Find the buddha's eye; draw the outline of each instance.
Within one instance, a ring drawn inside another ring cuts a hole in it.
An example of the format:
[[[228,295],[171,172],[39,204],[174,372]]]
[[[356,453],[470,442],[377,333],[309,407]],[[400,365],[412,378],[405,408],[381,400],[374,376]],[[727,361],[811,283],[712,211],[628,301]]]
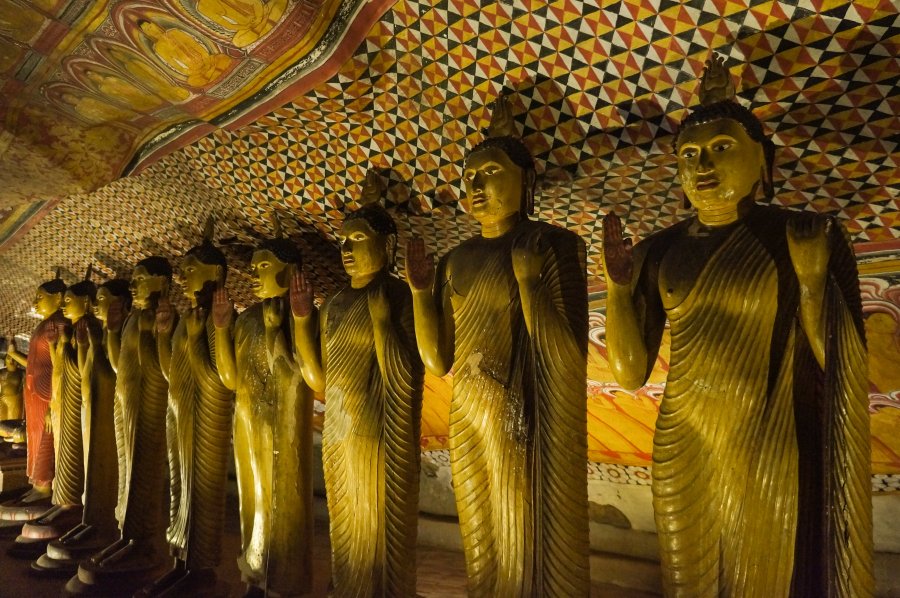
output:
[[[680,155],[685,159],[691,159],[697,156],[699,151],[694,147],[686,147],[681,150]]]
[[[717,141],[712,147],[713,151],[719,153],[723,152],[731,148],[732,144],[727,141]]]
[[[466,170],[463,175],[463,180],[467,182],[471,182],[474,178],[475,174],[473,170]]]

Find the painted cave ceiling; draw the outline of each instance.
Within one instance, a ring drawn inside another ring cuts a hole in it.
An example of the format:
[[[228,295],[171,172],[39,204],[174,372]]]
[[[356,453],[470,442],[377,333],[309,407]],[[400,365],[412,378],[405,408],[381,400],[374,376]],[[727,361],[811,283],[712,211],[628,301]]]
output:
[[[0,153],[0,333],[26,333],[35,323],[28,313],[34,288],[60,266],[68,282],[75,282],[91,261],[103,277],[128,274],[134,261],[153,253],[177,259],[199,240],[204,219],[212,213],[233,266],[228,285],[241,306],[251,301],[245,266],[253,243],[272,234],[272,213],[303,248],[320,295],[344,280],[332,240],[368,169],[375,168],[388,184],[388,201],[404,240],[415,232],[439,255],[475,232],[473,220],[460,208],[462,158],[482,136],[491,103],[502,91],[510,94],[517,124],[539,165],[538,218],[577,231],[589,245],[591,289],[601,289],[599,253],[600,215],[612,209],[624,217],[629,233],[641,237],[685,217],[671,149],[673,131],[696,100],[697,76],[713,50],[726,57],[742,103],[753,108],[775,140],[777,204],[839,216],[857,245],[900,256],[900,155],[897,144],[900,116],[900,21],[896,0],[626,0],[596,3],[571,0],[478,2],[462,0],[376,2],[324,0],[166,0],[161,2],[58,0],[0,0],[0,61],[3,121]]]

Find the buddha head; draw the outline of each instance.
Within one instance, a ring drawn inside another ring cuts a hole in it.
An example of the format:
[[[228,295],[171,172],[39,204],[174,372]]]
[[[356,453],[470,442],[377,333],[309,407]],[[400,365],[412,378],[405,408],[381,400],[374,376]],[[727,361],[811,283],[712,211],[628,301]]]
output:
[[[164,35],[165,31],[160,26],[153,22],[145,19],[139,19],[136,24],[139,29],[149,38],[154,41],[158,40]]]
[[[254,291],[258,298],[265,299],[283,296],[287,293],[292,275],[294,270],[300,268],[302,264],[302,256],[299,248],[287,239],[281,238],[275,238],[263,242],[253,255],[251,261],[251,273],[255,280]]]
[[[750,111],[726,95],[734,90],[721,58],[708,61],[701,88],[701,104],[681,123],[675,142],[679,176],[688,202],[700,211],[735,206],[746,199],[752,201],[761,182],[767,198],[772,196],[772,169],[775,147],[765,134],[760,122]]]
[[[397,229],[393,219],[383,207],[376,203],[370,203],[348,215],[337,236],[340,245],[342,262],[346,272],[351,278],[351,285],[355,287],[363,286],[377,274],[393,264],[397,243]]]
[[[102,322],[106,322],[110,304],[115,300],[122,301],[124,311],[130,310],[131,300],[131,294],[128,281],[123,279],[112,279],[101,284],[97,290],[96,297],[93,308],[94,315]]]
[[[150,308],[162,294],[167,292],[172,276],[172,270],[170,264],[165,258],[155,256],[144,259],[138,262],[133,271],[130,286],[134,305],[139,308]]]
[[[218,285],[224,285],[227,273],[227,262],[224,254],[208,239],[201,244],[189,250],[185,256],[181,266],[181,272],[184,279],[184,294],[194,307],[201,301],[211,299],[212,293]]]
[[[36,292],[33,306],[36,313],[42,318],[46,319],[60,309],[63,297],[67,287],[60,277],[40,284]]]
[[[84,280],[69,287],[65,293],[62,302],[62,307],[63,315],[74,324],[88,313],[91,313],[93,305],[96,299],[97,291],[96,285],[91,280]]]

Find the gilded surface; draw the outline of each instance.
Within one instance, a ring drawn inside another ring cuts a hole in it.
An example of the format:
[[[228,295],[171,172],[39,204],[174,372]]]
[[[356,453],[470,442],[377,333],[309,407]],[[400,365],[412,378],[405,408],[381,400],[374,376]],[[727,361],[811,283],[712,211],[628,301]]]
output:
[[[77,351],[71,329],[68,325],[57,341],[51,345],[51,350],[56,352],[54,363],[54,374],[59,376],[57,391],[58,395],[54,400],[59,412],[54,414],[55,464],[55,475],[53,485],[53,505],[81,505],[84,488],[85,449],[83,441],[82,418],[82,375],[78,362]]]
[[[0,421],[9,420],[23,420],[23,371],[17,363],[12,357],[6,357],[6,367],[0,375]]]

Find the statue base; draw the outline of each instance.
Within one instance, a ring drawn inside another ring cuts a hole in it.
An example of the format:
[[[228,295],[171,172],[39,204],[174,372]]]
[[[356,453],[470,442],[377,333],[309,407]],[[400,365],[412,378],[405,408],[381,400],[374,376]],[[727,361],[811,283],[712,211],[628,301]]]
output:
[[[143,549],[133,542],[121,539],[79,564],[76,575],[69,579],[62,591],[63,597],[132,596],[137,591],[157,578],[172,566],[170,561],[153,550]]]
[[[180,596],[191,596],[197,598],[227,598],[230,593],[230,585],[223,581],[216,578],[215,569],[200,569],[190,570],[186,568],[184,562],[179,560],[175,568],[134,594],[134,598],[176,598]]]
[[[32,572],[39,576],[71,576],[76,573],[80,562],[110,545],[115,539],[118,530],[111,530],[104,533],[100,532],[97,527],[79,523],[78,525],[47,545],[46,552],[31,564]]]
[[[81,520],[83,510],[81,505],[60,506],[56,505],[47,510],[37,518],[24,524],[19,535],[6,553],[10,556],[16,558],[35,559],[45,551],[49,542],[58,538]]]
[[[0,507],[0,531],[19,531],[23,525],[40,517],[52,507],[51,500],[51,491],[33,488],[17,498],[3,503]]]

